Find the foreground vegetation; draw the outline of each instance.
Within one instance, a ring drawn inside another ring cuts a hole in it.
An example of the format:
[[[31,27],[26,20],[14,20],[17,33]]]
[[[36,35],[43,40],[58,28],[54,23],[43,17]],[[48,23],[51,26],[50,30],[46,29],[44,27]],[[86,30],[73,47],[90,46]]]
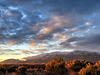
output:
[[[17,73],[19,75],[25,74],[26,75],[30,75],[28,74],[35,75],[100,75],[100,62],[90,62],[86,60],[75,60],[68,62],[63,62],[65,61],[61,58],[57,58],[53,59],[50,63],[49,61],[48,63],[44,65],[45,64],[41,65],[26,65],[28,64],[24,65],[26,64],[21,65],[13,64],[12,65],[6,64],[2,65],[1,63],[0,67],[0,75],[7,73]]]

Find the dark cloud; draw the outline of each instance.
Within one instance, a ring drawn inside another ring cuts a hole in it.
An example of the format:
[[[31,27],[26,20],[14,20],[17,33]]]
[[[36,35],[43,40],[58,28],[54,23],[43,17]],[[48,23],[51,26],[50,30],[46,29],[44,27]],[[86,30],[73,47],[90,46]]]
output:
[[[94,50],[100,49],[99,46],[100,42],[99,38],[99,34],[100,30],[99,31],[100,25],[100,21],[99,23],[100,15],[100,0],[74,0],[76,1],[70,0],[47,0],[0,0],[0,41],[1,45],[3,43],[13,45],[17,45],[25,43],[29,43],[27,44],[34,43],[38,44],[47,43],[53,44],[56,43],[59,45],[61,45],[67,48],[78,49],[87,49],[91,50],[92,49],[96,49]],[[22,51],[22,53],[26,53],[27,54],[32,53],[28,51]],[[59,35],[59,36],[57,35],[58,33]],[[62,44],[59,44],[60,43]]]
[[[85,38],[81,37],[72,37],[65,41],[61,43],[62,46],[68,48],[79,49],[82,50],[80,49],[87,50],[100,50],[99,43],[100,45],[100,41],[99,37],[100,39],[100,34],[96,35],[90,36],[83,37]]]
[[[33,38],[31,39],[33,39],[34,35],[36,35],[39,30],[41,27],[42,26],[38,26],[37,23],[40,22],[44,21],[45,20],[40,18],[42,17],[39,15],[42,15],[41,12],[40,12],[36,10],[32,11],[33,10],[29,10],[23,7],[19,7],[13,6],[8,5],[8,7],[1,7],[0,12],[1,12],[0,15],[1,15],[0,22],[1,26],[0,27],[1,36],[2,36],[1,40],[6,41],[12,40],[16,42],[17,43],[21,43],[29,41],[29,39]],[[37,31],[36,29],[37,27]]]
[[[99,5],[100,7],[99,3],[100,1],[98,0],[83,0],[85,1],[81,0],[74,0],[76,1],[70,0],[62,0],[64,1],[60,0],[56,0],[56,2],[53,0],[43,0],[42,5],[44,5],[44,6],[48,8],[46,9],[48,9],[53,12],[53,13],[58,14],[64,15],[70,13],[86,14],[89,14],[94,12],[95,11],[99,10]]]

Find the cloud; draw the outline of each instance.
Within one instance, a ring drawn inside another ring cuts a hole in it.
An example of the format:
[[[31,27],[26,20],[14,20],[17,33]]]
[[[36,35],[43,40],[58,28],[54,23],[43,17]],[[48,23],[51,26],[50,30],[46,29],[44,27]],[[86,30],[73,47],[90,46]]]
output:
[[[20,53],[27,54],[35,54],[35,52],[26,50],[25,50]]]
[[[55,41],[59,43],[63,42],[68,39],[68,36],[64,35],[62,34],[64,33],[55,33],[53,38],[52,41]]]
[[[42,39],[49,39],[53,37],[52,34],[58,31],[59,32],[65,28],[69,26],[72,27],[77,25],[80,20],[76,20],[84,16],[78,13],[84,13],[84,15],[88,12],[96,10],[98,10],[98,8],[97,8],[99,5],[97,1],[93,1],[88,0],[88,2],[85,0],[86,1],[82,1],[78,0],[73,2],[74,1],[67,0],[65,1],[57,0],[55,5],[55,1],[51,0],[42,0],[44,1],[39,0],[35,1],[33,0],[29,1],[25,0],[20,1],[18,0],[13,1],[11,0],[10,1],[6,0],[0,2],[1,4],[5,4],[0,7],[2,8],[1,10],[2,14],[1,18],[5,21],[0,22],[2,23],[0,24],[4,26],[1,26],[1,34],[3,35],[4,39],[1,39],[5,41],[8,40],[13,40],[17,42],[17,43],[21,43],[30,41],[30,39],[37,39],[35,38]],[[48,11],[49,15],[47,14],[44,15],[44,13],[47,13]],[[47,11],[42,9],[47,8]],[[44,17],[48,17],[48,19],[46,18]],[[37,6],[34,5],[38,4],[37,5]],[[33,5],[33,7],[30,6]],[[53,15],[57,14],[56,15],[56,16]],[[64,16],[65,14],[66,16],[66,17]],[[4,14],[2,13],[5,12]],[[23,2],[23,6],[22,4]],[[69,8],[70,6],[70,10]],[[41,14],[41,18],[40,16]],[[39,33],[40,31],[40,35]],[[4,6],[5,5],[7,6]],[[42,6],[43,5],[45,6]],[[43,7],[40,7],[41,6]],[[28,8],[25,8],[26,7]],[[42,10],[44,11],[41,11]],[[44,25],[41,25],[42,24]]]
[[[36,49],[33,51],[36,51],[40,53],[44,53],[49,51],[46,49]]]
[[[53,0],[47,0],[49,1],[45,0],[43,2],[43,3],[46,7],[47,6],[51,7],[51,10],[49,10],[56,14],[60,14],[63,15],[64,13],[64,15],[68,13],[78,13],[79,15],[82,14],[89,14],[94,12],[92,11],[97,11],[99,6],[99,2],[100,2],[99,0],[96,1],[92,0],[87,0],[89,1],[85,0],[84,1],[82,0],[78,0],[74,1],[70,0],[66,0],[62,1],[63,0],[57,0],[55,4],[55,1]]]
[[[46,49],[47,46],[43,45],[42,45],[37,46],[41,49]]]
[[[52,16],[52,18],[48,21],[42,24],[44,24],[44,29],[43,27],[38,36],[39,39],[47,39],[44,37],[50,37],[50,35],[52,39],[52,34],[53,34],[59,31],[62,31],[64,28],[69,26],[72,25],[69,20],[64,17],[58,16]]]
[[[99,44],[100,40],[97,38],[99,38],[100,28],[100,1],[98,0],[74,0],[76,1],[68,0],[55,0],[57,1],[51,0],[9,0],[0,0],[0,44],[4,43],[6,46],[15,47],[14,45],[18,45],[27,44],[29,48],[26,50],[24,50],[18,49],[19,53],[21,51],[22,54],[33,54],[36,52],[30,51],[28,50],[29,49],[37,48],[42,49],[40,50],[36,50],[41,53],[46,51],[47,53],[51,49],[51,50],[55,50],[56,49],[55,47],[64,47],[62,50],[66,48],[72,49],[76,49],[99,50]],[[44,43],[47,45],[43,46],[43,44]],[[18,52],[14,51],[12,52],[16,53]]]
[[[0,55],[20,55],[20,53],[15,53],[17,52],[12,49],[10,49],[6,47],[0,47],[0,52],[1,50]]]
[[[10,46],[12,46],[16,44],[15,41],[9,41],[7,44]]]
[[[2,41],[7,41],[12,40],[16,42],[17,44],[20,43],[26,42],[30,40],[30,39],[34,37],[34,35],[36,35],[39,31],[40,27],[35,25],[40,21],[40,22],[42,21],[39,17],[40,14],[42,14],[38,11],[33,10],[35,11],[34,12],[30,10],[29,10],[26,12],[27,9],[26,9],[19,7],[11,6],[9,6],[5,8],[3,6],[0,10],[1,12],[1,21],[0,26],[1,24],[0,29],[1,35],[0,39],[1,37]],[[26,14],[26,18],[25,16]],[[28,15],[29,14],[31,15]]]
[[[100,50],[99,43],[100,45],[100,39],[99,41],[100,35],[100,34],[92,36],[83,37],[85,38],[81,37],[72,37],[60,44],[63,45],[61,46],[72,49],[76,49],[83,50],[81,49],[86,50],[95,50],[93,51],[98,50]]]

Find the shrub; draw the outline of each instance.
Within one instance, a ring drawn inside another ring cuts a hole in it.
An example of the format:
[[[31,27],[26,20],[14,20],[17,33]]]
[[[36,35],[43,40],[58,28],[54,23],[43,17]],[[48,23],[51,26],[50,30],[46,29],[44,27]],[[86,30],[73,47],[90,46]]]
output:
[[[90,63],[91,62],[89,62],[85,60],[72,60],[74,61],[70,61],[69,63],[66,63],[66,68],[68,68],[68,70],[74,71],[77,72],[81,70],[79,69],[83,69],[81,68],[86,67],[86,65]]]
[[[26,73],[26,69],[27,70],[24,66],[19,66],[17,70],[17,73]]]
[[[86,68],[82,68],[80,71],[80,72],[77,73],[80,75],[97,75],[98,74],[97,67],[98,66],[91,65],[87,65]]]
[[[0,72],[4,73],[5,74],[6,73],[6,69],[2,67],[0,67]]]
[[[65,67],[65,61],[64,63],[63,59],[59,58],[56,58],[54,59],[50,62],[46,64],[46,70],[49,72],[55,73],[62,74],[67,72],[67,69]]]
[[[11,66],[13,67],[9,67],[8,70],[9,73],[13,72],[17,72],[16,71],[17,66]]]

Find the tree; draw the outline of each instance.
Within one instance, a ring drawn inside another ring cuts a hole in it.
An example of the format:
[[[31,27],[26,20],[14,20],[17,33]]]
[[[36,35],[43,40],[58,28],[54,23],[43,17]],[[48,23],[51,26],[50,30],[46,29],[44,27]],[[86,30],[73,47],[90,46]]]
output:
[[[81,70],[79,69],[83,69],[81,68],[86,67],[86,65],[90,63],[91,62],[89,62],[85,60],[74,60],[72,61],[68,62],[70,63],[66,63],[66,68],[68,68],[68,70],[77,72]]]
[[[77,73],[80,75],[100,75],[98,73],[100,72],[97,70],[97,66],[91,65],[92,64],[88,65],[87,64],[86,68],[82,68],[80,71],[80,72]]]
[[[16,70],[17,66],[12,66],[8,68],[8,71],[9,73],[17,71]]]
[[[46,64],[46,70],[49,72],[53,73],[60,74],[60,75],[67,72],[67,69],[65,67],[65,63],[62,58],[56,58],[54,59],[50,62]]]
[[[2,67],[0,67],[0,73],[1,71],[4,75],[6,73],[6,69]]]
[[[17,73],[25,73],[27,69],[23,66],[19,66],[17,70]]]

